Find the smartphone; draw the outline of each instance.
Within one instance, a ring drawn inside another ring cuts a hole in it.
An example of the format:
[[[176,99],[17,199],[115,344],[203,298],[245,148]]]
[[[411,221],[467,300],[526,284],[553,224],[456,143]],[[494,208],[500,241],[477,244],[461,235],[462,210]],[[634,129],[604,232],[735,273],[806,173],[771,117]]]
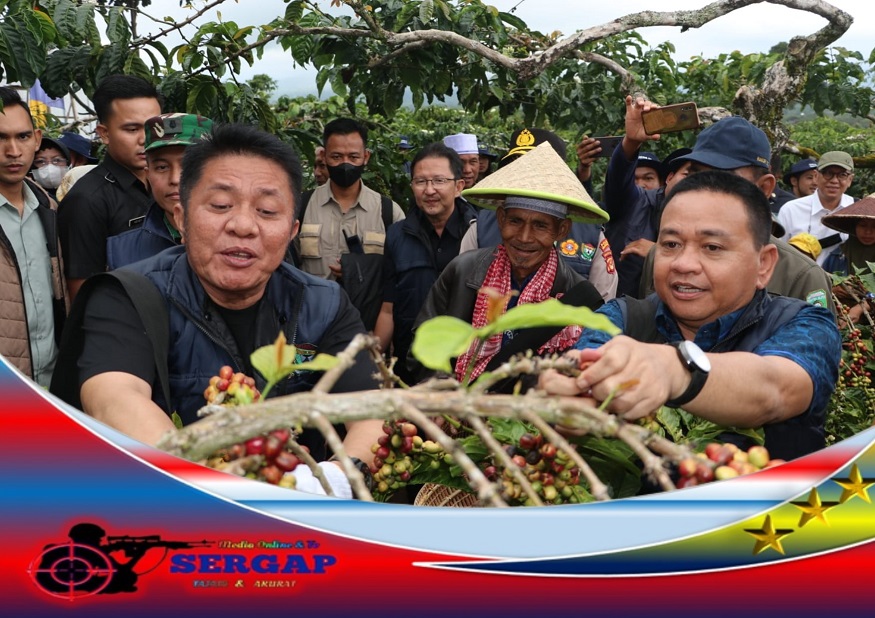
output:
[[[593,139],[597,140],[600,143],[601,151],[598,155],[599,158],[606,158],[611,156],[616,148],[623,141],[623,136],[606,136],[604,137],[594,137]]]
[[[687,102],[665,106],[642,113],[642,120],[645,131],[648,135],[682,131],[699,127],[698,111],[695,102]]]

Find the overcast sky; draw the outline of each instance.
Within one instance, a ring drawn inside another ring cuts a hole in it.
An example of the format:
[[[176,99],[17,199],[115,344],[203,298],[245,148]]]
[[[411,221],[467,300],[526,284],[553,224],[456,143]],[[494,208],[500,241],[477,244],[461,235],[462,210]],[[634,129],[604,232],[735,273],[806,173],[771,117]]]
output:
[[[685,60],[696,55],[711,57],[736,50],[746,53],[765,52],[773,45],[799,34],[809,34],[824,26],[826,21],[814,15],[780,6],[763,3],[744,8],[718,19],[702,28],[681,33],[678,28],[648,28],[641,31],[645,40],[653,46],[668,39],[675,44],[678,60]],[[614,2],[582,0],[493,0],[490,4],[505,12],[516,6],[515,13],[531,27],[547,34],[557,30],[568,36],[577,30],[611,21],[624,15],[644,10],[678,10],[699,8],[708,4],[708,0],[666,0],[656,6],[652,0],[621,0]],[[303,71],[292,66],[290,56],[273,44],[253,67],[244,66],[242,75],[245,80],[257,73],[267,73],[279,81],[281,94],[298,95],[315,90],[314,71]],[[866,58],[875,46],[875,20],[871,19],[873,0],[833,0],[831,4],[851,14],[855,20],[850,30],[835,44],[862,52]],[[219,7],[223,21],[236,21],[238,25],[260,25],[283,13],[286,5],[282,0],[241,0],[237,2],[227,2]],[[145,10],[155,16],[173,15],[176,20],[186,19],[194,10],[180,9],[178,0],[153,0],[152,5]],[[329,0],[323,0],[319,3],[328,13],[341,10],[330,6]],[[148,21],[142,19],[139,24],[141,31],[149,30]],[[202,8],[205,3],[199,0],[192,3],[195,9]],[[208,17],[216,19],[215,10]],[[207,14],[198,21],[207,21]]]

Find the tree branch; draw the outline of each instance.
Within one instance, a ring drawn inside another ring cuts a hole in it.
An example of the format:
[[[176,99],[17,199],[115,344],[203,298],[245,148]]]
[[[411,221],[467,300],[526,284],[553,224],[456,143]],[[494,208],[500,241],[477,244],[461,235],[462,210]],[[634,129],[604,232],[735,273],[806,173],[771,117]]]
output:
[[[368,69],[373,69],[387,64],[396,58],[415,50],[424,48],[428,46],[428,42],[424,41],[416,41],[406,44],[384,56],[376,58],[370,61],[367,66]]]
[[[788,47],[787,56],[791,75],[803,72],[813,55],[845,33],[853,21],[851,16],[822,0],[719,0],[693,10],[661,12],[647,11],[630,14],[606,23],[581,30],[541,51],[523,42],[531,55],[525,58],[512,58],[490,47],[456,32],[428,29],[396,33],[381,28],[361,2],[347,2],[369,28],[350,28],[338,26],[303,27],[293,24],[264,31],[258,40],[228,54],[221,62],[202,67],[191,75],[209,72],[281,37],[325,35],[342,38],[380,40],[392,49],[387,54],[369,61],[368,68],[379,67],[408,52],[435,44],[447,44],[466,50],[516,75],[519,80],[533,79],[563,57],[577,57],[583,61],[596,63],[620,75],[625,84],[632,85],[634,77],[619,64],[597,53],[581,51],[581,47],[589,43],[638,28],[662,26],[676,26],[684,30],[701,27],[720,17],[745,7],[762,3],[776,4],[821,16],[830,23],[812,35],[793,38]],[[194,16],[170,29],[141,41],[149,41],[192,21]],[[785,67],[772,66],[776,76],[773,80],[780,83]],[[742,95],[737,105],[744,107]],[[214,5],[224,0],[214,0]]]
[[[505,469],[510,471],[514,479],[520,486],[532,503],[537,506],[543,506],[543,502],[535,491],[528,479],[527,479],[519,466],[515,464],[499,442],[493,436],[484,421],[474,414],[469,413],[462,417],[470,423],[484,443],[497,458]]]
[[[807,77],[807,69],[817,53],[840,37],[854,21],[850,15],[821,0],[768,0],[769,2],[820,15],[828,20],[828,25],[811,35],[794,37],[788,44],[784,59],[771,65],[767,70],[759,86],[743,85],[736,94],[733,105],[746,118],[766,131],[774,151],[781,151],[789,139],[789,132],[782,123],[783,111],[789,103],[796,99],[802,91]]]
[[[624,89],[629,91],[633,88],[635,81],[634,75],[618,63],[600,54],[592,52],[582,52],[578,51],[573,55],[584,62],[596,64],[603,66],[612,72],[617,74],[621,77]]]
[[[213,8],[225,2],[227,0],[214,0],[206,4],[203,8],[197,11],[188,18],[180,22],[173,22],[173,25],[157,33],[144,38],[132,41],[134,46],[143,46],[156,41],[175,31],[179,31],[186,26],[192,23],[198,18]],[[140,9],[135,12],[137,12],[157,23],[164,24],[169,24],[167,21],[153,17]]]
[[[588,482],[590,487],[590,492],[598,501],[604,501],[610,498],[607,486],[601,481],[589,465],[567,441],[564,437],[538,416],[525,409],[522,414],[523,419],[530,422],[550,441],[566,452]]]
[[[765,2],[782,5],[795,9],[814,13],[827,19],[831,23],[812,37],[823,47],[834,40],[849,28],[852,21],[851,16],[821,0],[719,0],[698,9],[693,10],[666,12],[657,12],[645,11],[627,15],[608,23],[581,30],[540,53],[518,61],[516,71],[521,78],[531,78],[541,73],[560,58],[587,43],[641,27],[668,26],[679,26],[683,32],[691,28],[699,28],[720,17],[744,7]]]

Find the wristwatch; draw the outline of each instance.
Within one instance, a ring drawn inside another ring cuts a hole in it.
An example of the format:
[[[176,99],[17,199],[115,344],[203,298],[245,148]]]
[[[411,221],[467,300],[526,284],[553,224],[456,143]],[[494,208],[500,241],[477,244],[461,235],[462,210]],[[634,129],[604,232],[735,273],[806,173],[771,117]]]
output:
[[[687,389],[677,398],[667,401],[665,405],[671,407],[679,407],[693,400],[700,392],[704,386],[711,369],[710,361],[702,349],[691,341],[684,341],[671,343],[677,350],[678,355],[683,365],[691,375],[691,381]]]
[[[368,464],[356,457],[349,457],[349,458],[362,475],[369,491],[373,491],[374,487],[374,480],[373,475]],[[339,461],[338,456],[332,456],[328,461]]]

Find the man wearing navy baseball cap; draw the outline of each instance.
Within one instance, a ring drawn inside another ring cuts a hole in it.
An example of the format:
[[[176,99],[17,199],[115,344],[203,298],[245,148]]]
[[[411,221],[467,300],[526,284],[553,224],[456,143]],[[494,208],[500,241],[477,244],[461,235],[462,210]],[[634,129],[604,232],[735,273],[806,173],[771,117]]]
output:
[[[811,158],[807,158],[799,161],[793,164],[790,169],[783,177],[783,182],[791,188],[793,194],[798,198],[809,196],[814,192],[817,186],[816,179],[817,161]]]
[[[643,189],[648,190],[658,189],[664,182],[664,173],[662,164],[657,156],[651,152],[640,152],[638,156],[635,172],[635,184]]]
[[[777,180],[770,170],[771,145],[764,132],[742,117],[731,116],[722,119],[702,131],[690,153],[676,160],[690,162],[690,174],[713,169],[725,171],[741,177],[756,185],[767,198],[772,197]],[[769,292],[802,299],[812,304],[829,308],[835,314],[835,309],[831,293],[831,280],[822,268],[787,243],[775,237],[774,232],[769,242],[777,246],[779,259],[767,288]],[[653,253],[651,249],[642,278],[642,287],[652,292],[652,265]]]

